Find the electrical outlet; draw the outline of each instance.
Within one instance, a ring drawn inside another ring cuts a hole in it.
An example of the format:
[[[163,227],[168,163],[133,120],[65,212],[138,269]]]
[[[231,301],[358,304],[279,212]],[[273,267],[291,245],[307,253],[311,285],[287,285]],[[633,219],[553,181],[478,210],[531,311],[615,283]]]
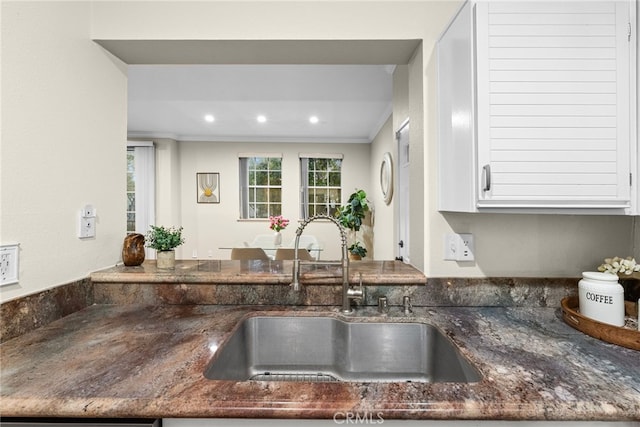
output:
[[[18,276],[19,270],[18,266],[19,256],[19,245],[15,244],[11,245],[4,245],[0,247],[0,286],[18,283]]]
[[[77,234],[78,238],[83,239],[92,238],[96,236],[96,210],[91,204],[86,205],[80,210],[78,226],[78,232]]]
[[[444,260],[463,261],[467,262],[470,261],[474,261],[474,240],[472,234],[467,233],[465,234],[447,234],[445,237]]]
[[[96,217],[88,217],[80,216],[79,222],[78,237],[81,239],[92,238],[96,236]]]
[[[82,216],[87,217],[95,217],[96,215],[96,210],[93,205],[87,204],[83,209],[83,211]]]
[[[474,261],[474,240],[472,234],[466,233],[468,234],[459,234],[460,240],[461,242],[459,254],[459,261]]]

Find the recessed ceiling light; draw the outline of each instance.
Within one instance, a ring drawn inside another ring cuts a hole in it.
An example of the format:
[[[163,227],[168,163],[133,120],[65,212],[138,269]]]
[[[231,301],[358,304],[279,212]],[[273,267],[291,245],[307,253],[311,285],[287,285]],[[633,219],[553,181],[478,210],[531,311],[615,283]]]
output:
[[[260,116],[257,116],[257,121],[260,123],[265,123],[267,120],[266,116],[262,115],[258,115]]]
[[[208,123],[214,122],[215,119],[213,115],[209,114],[206,114],[204,118],[206,122],[210,122]]]
[[[315,124],[319,122],[319,118],[316,116],[312,116],[309,118],[309,122],[313,124]]]

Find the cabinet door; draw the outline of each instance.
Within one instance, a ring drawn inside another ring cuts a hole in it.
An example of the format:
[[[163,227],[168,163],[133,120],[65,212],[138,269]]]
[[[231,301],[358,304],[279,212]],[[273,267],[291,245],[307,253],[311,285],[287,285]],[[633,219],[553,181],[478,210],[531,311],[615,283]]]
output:
[[[630,198],[630,74],[629,2],[477,2],[476,9],[478,168],[478,208],[621,208],[629,207]]]
[[[463,5],[440,38],[437,45],[438,111],[439,128],[438,145],[438,174],[439,178],[438,209],[444,211],[475,212],[477,199],[475,182],[476,170],[475,103],[474,66],[473,3],[468,2]]]

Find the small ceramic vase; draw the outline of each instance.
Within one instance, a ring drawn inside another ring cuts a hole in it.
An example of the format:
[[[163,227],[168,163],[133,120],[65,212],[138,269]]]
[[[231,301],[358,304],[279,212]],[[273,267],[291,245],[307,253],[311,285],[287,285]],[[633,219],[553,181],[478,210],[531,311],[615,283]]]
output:
[[[144,235],[136,233],[129,234],[125,237],[122,252],[122,259],[125,266],[139,266],[145,261],[145,250],[144,246],[145,240]]]

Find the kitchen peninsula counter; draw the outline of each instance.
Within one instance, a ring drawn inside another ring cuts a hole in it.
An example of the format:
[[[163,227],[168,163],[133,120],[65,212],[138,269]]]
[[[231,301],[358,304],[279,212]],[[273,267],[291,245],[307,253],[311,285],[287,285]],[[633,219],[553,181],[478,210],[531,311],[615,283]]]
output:
[[[121,265],[92,273],[90,277],[95,304],[144,304],[149,305],[168,304],[301,305],[315,305],[332,306],[341,304],[342,272],[338,265],[301,265],[300,279],[300,291],[295,291],[289,286],[292,282],[293,261],[231,260],[219,260],[201,261],[193,260],[177,261],[175,270],[157,270],[155,261],[147,260],[141,266],[129,267]],[[377,296],[386,295],[392,301],[401,301],[404,295],[413,295],[418,287],[425,287],[427,280],[424,274],[412,266],[399,261],[358,261],[350,263],[349,282],[353,287],[361,283],[368,288],[365,305],[377,305]]]
[[[216,350],[243,317],[261,313],[282,314],[298,316],[321,313],[332,316],[341,316],[334,307],[273,307],[204,305],[99,305],[94,305],[1,344],[0,411],[4,417],[81,417],[194,418],[238,417],[261,418],[331,418],[337,413],[373,414],[386,419],[606,420],[640,420],[640,369],[638,352],[602,342],[587,336],[563,323],[557,308],[489,307],[416,307],[413,315],[406,316],[395,306],[388,316],[380,316],[374,308],[359,308],[355,317],[362,321],[426,321],[441,329],[482,374],[482,380],[474,383],[320,383],[211,381],[202,375]]]
[[[111,283],[205,283],[228,284],[289,284],[292,280],[293,261],[233,260],[177,260],[175,270],[167,270],[157,269],[155,260],[146,260],[142,265],[133,267],[121,265],[92,273],[91,278],[92,282]],[[349,262],[349,281],[357,285],[361,277],[363,284],[426,284],[426,276],[414,267],[399,261],[363,261]],[[300,280],[301,284],[342,284],[341,267],[333,265],[310,265],[301,263]]]

